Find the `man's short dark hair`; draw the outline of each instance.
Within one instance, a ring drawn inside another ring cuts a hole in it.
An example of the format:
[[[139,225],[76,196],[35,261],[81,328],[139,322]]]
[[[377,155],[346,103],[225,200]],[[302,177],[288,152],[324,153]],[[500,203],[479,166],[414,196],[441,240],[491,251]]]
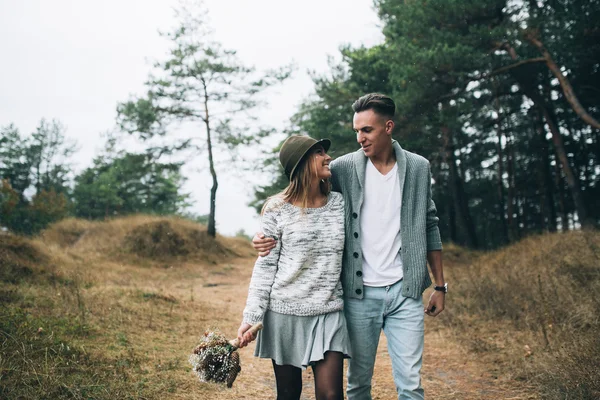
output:
[[[355,113],[357,113],[371,109],[378,114],[382,115],[391,119],[394,117],[396,107],[394,101],[388,96],[382,94],[376,93],[371,93],[365,95],[361,97],[352,104],[352,108]]]

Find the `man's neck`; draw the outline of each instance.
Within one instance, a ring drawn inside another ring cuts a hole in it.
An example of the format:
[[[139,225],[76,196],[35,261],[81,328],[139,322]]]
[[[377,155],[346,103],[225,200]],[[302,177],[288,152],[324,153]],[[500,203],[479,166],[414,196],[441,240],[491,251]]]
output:
[[[390,145],[388,149],[380,154],[369,157],[371,162],[380,173],[384,175],[388,173],[392,169],[396,162],[396,158],[394,150],[392,145],[390,141]]]

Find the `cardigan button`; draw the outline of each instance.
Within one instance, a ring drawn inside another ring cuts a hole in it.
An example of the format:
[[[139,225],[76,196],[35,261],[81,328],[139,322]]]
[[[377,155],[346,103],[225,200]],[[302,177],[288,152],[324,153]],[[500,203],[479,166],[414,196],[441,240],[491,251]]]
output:
[[[355,293],[356,291],[356,295],[357,293],[358,295],[362,294],[362,290],[360,289],[356,289]]]
[[[355,238],[358,238],[358,233],[357,232],[353,232],[355,233],[353,234]]]
[[[356,272],[356,274],[359,278],[360,277],[363,275],[362,270],[361,272],[360,270]]]
[[[353,253],[354,258],[358,258],[359,256],[360,255],[356,252]]]
[[[358,216],[359,215],[355,212],[352,213],[353,218],[355,218],[355,220]]]

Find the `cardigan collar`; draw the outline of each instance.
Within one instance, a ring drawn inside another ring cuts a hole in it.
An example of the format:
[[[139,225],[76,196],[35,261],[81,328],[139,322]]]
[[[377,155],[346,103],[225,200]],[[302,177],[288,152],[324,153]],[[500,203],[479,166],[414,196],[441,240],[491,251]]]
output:
[[[401,192],[404,185],[406,172],[406,155],[404,151],[396,140],[392,139],[392,144],[398,167],[399,185]],[[361,187],[364,188],[364,183],[366,167],[367,162],[368,158],[364,154],[363,150],[359,150],[354,153],[354,157],[355,170],[357,174],[358,181]]]

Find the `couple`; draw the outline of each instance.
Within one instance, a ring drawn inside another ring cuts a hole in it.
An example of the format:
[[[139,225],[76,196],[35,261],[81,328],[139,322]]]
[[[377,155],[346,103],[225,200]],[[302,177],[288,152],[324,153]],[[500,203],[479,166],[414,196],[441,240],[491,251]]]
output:
[[[353,126],[362,149],[332,161],[327,152],[331,142],[326,139],[318,141],[305,136],[292,136],[285,141],[280,152],[280,161],[291,183],[283,192],[269,199],[263,208],[262,225],[264,237],[255,237],[253,242],[260,255],[254,267],[242,323],[238,332],[241,345],[245,346],[256,337],[247,330],[255,324],[262,321],[265,329],[258,334],[255,356],[272,359],[277,385],[277,399],[299,399],[302,388],[301,368],[313,366],[316,399],[343,399],[343,359],[349,357],[347,399],[371,399],[371,381],[381,329],[386,334],[398,399],[424,399],[420,376],[424,339],[424,313],[433,317],[443,311],[447,287],[444,281],[438,220],[431,196],[431,177],[428,160],[404,150],[391,138],[395,105],[391,98],[380,94],[366,94],[351,105],[354,111]],[[424,312],[421,293],[432,283],[427,268],[428,260],[436,286]]]

